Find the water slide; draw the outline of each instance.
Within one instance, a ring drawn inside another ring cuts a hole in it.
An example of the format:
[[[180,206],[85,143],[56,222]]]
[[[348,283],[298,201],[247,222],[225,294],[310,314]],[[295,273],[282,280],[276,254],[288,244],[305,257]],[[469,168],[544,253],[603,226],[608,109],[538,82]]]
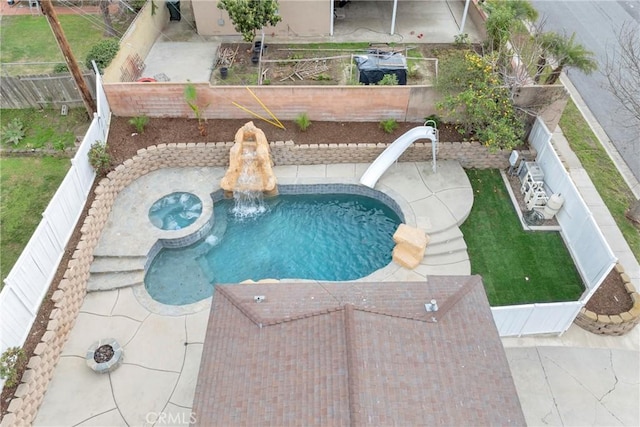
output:
[[[437,143],[437,130],[431,126],[418,126],[408,131],[399,137],[379,155],[365,172],[360,179],[360,184],[373,188],[379,179],[384,173],[402,154],[414,141],[421,139],[430,139],[432,142]]]

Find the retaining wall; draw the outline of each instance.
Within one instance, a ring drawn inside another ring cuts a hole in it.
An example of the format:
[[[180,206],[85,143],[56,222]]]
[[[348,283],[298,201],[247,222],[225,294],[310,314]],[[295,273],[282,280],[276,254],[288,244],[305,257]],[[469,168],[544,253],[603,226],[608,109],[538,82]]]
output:
[[[616,272],[621,275],[626,290],[633,302],[632,308],[628,311],[613,315],[604,315],[593,312],[583,307],[578,314],[574,323],[584,329],[595,334],[604,335],[612,335],[616,336],[625,334],[634,328],[640,321],[640,296],[631,282],[629,276],[625,273],[622,265],[618,264],[615,267]]]
[[[216,143],[194,143],[162,144],[139,150],[136,156],[126,161],[100,181],[95,191],[95,198],[81,228],[81,238],[69,262],[63,279],[52,297],[55,307],[50,316],[46,331],[28,363],[28,368],[24,373],[16,393],[9,406],[9,412],[2,421],[1,426],[26,425],[32,424],[54,372],[55,367],[84,300],[88,278],[94,252],[119,192],[136,179],[154,170],[170,167],[200,167],[227,166],[232,142]],[[390,144],[296,145],[291,141],[277,141],[270,144],[275,165],[371,162]],[[441,143],[439,147],[438,160],[448,159],[457,160],[466,168],[507,168],[509,152],[491,152],[480,143]],[[403,154],[400,161],[431,161],[431,143],[416,143]]]

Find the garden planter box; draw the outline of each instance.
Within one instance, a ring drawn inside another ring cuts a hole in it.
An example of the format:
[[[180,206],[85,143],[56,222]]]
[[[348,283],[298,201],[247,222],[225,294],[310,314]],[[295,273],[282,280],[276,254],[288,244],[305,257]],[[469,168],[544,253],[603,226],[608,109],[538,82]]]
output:
[[[631,282],[629,276],[624,271],[623,267],[618,263],[614,270],[619,274],[624,284],[625,289],[631,298],[633,305],[630,310],[616,314],[605,315],[596,313],[583,307],[578,314],[574,323],[584,329],[595,334],[604,335],[624,335],[635,327],[640,321],[640,296]]]

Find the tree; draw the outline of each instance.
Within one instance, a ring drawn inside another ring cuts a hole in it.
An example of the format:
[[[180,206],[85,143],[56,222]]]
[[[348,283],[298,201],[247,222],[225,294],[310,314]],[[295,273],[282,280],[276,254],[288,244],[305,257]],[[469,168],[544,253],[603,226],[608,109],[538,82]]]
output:
[[[617,47],[612,55],[607,57],[604,73],[609,83],[608,90],[618,99],[629,115],[625,125],[635,129],[640,129],[640,29],[635,25],[624,22],[617,36]],[[635,200],[626,214],[627,218],[640,225],[640,200]]]
[[[555,84],[558,80],[564,68],[569,67],[577,68],[586,74],[590,74],[597,69],[597,63],[593,57],[593,53],[580,44],[575,41],[575,32],[568,38],[564,35],[553,32],[543,33],[541,41],[543,49],[546,52],[538,65],[538,70],[546,64],[546,58],[549,54],[554,57],[556,64],[549,75],[545,80],[545,84]]]
[[[485,5],[488,15],[485,25],[487,31],[488,41],[488,47],[494,51],[502,51],[505,47],[510,38],[511,34],[518,25],[522,26],[521,21],[526,19],[530,22],[535,22],[538,16],[537,10],[526,0],[504,0],[502,1],[486,2]]]
[[[481,56],[472,50],[462,51],[457,50],[450,52],[442,58],[439,66],[440,70],[436,84],[436,89],[442,96],[442,100],[435,105],[440,113],[456,124],[459,131],[466,137],[472,137],[491,149],[510,149],[522,143],[524,132],[524,126],[521,113],[513,106],[509,88],[505,86],[496,68],[496,53]]]
[[[221,0],[217,6],[219,9],[227,11],[236,31],[242,34],[243,40],[251,43],[255,37],[256,31],[261,29],[267,25],[274,26],[283,19],[278,14],[278,0]]]
[[[99,2],[99,7],[104,20],[105,28],[103,34],[106,37],[113,37],[117,35],[115,30],[113,27],[112,20],[110,14],[109,8],[110,2],[104,0]]]

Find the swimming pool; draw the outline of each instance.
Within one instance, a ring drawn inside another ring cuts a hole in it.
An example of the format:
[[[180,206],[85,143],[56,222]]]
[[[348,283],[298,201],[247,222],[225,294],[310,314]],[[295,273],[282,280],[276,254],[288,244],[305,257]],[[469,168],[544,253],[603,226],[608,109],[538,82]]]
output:
[[[189,304],[211,296],[216,283],[235,283],[250,279],[306,279],[330,281],[354,280],[368,275],[390,263],[394,244],[392,235],[403,220],[400,210],[389,197],[372,189],[370,195],[346,193],[286,194],[282,194],[265,200],[266,213],[252,218],[237,218],[233,213],[234,203],[232,199],[214,199],[214,221],[210,233],[195,243],[183,248],[162,248],[151,261],[145,277],[145,287],[152,298],[161,303],[171,305]]]

